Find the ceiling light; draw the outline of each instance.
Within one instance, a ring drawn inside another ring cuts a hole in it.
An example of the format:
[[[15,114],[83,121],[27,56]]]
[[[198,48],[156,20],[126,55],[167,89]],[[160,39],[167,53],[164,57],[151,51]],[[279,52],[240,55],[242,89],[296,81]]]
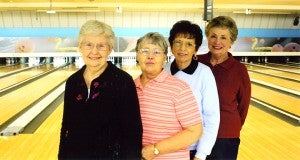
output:
[[[274,14],[281,15],[294,14],[291,12],[287,12],[273,11],[252,11],[251,9],[251,14]],[[245,14],[245,11],[234,11],[231,13],[238,14]]]
[[[116,9],[117,14],[118,13],[122,13],[122,7],[118,6]]]
[[[251,9],[246,8],[248,9],[245,10],[245,14],[251,14]]]

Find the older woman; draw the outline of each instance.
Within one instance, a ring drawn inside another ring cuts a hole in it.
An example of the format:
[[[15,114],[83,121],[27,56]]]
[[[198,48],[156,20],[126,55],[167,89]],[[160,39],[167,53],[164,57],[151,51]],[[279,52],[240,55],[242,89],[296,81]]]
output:
[[[141,159],[142,139],[142,127],[138,99],[133,79],[130,75],[114,66],[111,62],[107,62],[107,58],[112,51],[115,37],[111,27],[104,23],[94,20],[86,22],[81,28],[78,39],[79,49],[85,64],[81,69],[68,78],[65,89],[64,106],[63,118],[61,132],[58,159],[90,159],[139,160]]]
[[[215,77],[217,85],[220,104],[220,124],[217,139],[211,154],[208,158],[213,160],[220,159],[236,159],[240,142],[240,132],[245,121],[249,107],[251,92],[251,88],[250,79],[246,67],[232,56],[232,55],[229,51],[231,47],[237,38],[238,30],[235,22],[232,18],[225,16],[220,16],[212,19],[206,27],[205,32],[208,42],[209,53],[202,55],[198,55],[198,60],[210,67]]]
[[[171,74],[183,80],[190,85],[197,100],[198,106],[202,112],[203,124],[203,134],[201,138],[195,144],[191,145],[190,149],[191,155],[191,160],[205,160],[206,156],[210,154],[216,140],[217,135],[219,126],[220,119],[219,102],[217,89],[215,79],[210,68],[202,63],[197,62],[197,57],[196,55],[199,48],[201,46],[203,37],[201,28],[196,24],[189,22],[191,21],[182,20],[175,23],[170,31],[169,41],[171,48],[172,53],[175,58],[171,65],[166,67],[166,70],[171,72]]]
[[[137,60],[139,63],[142,73],[135,81],[137,91],[139,100],[143,127],[143,146],[142,155],[144,159],[149,160],[153,159],[158,160],[170,159],[183,160],[189,159],[189,145],[198,140],[202,133],[202,129],[201,118],[197,103],[191,89],[185,82],[180,80],[163,70],[167,55],[167,43],[161,34],[151,32],[140,38],[137,42],[136,48]]]

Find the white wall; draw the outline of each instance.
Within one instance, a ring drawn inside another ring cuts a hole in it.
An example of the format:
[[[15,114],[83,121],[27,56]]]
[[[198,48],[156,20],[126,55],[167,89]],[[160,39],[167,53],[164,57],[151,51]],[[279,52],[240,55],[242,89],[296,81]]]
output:
[[[204,28],[206,22],[202,20],[202,13],[196,12],[125,12],[121,13],[109,12],[87,13],[64,13],[48,14],[40,12],[26,11],[0,11],[0,28],[13,28],[26,27],[30,28],[39,27],[79,27],[86,21],[90,19],[96,19],[105,22],[109,24],[113,27],[126,27],[128,28],[133,27],[144,28],[142,27],[163,28],[170,28],[176,21],[184,19],[189,20],[200,25],[201,28]],[[214,16],[222,15],[231,16],[236,22],[239,28],[266,28],[279,29],[300,28],[299,25],[297,27],[293,27],[293,22],[295,15],[274,15],[255,14],[247,15],[243,14],[223,13],[214,13]]]

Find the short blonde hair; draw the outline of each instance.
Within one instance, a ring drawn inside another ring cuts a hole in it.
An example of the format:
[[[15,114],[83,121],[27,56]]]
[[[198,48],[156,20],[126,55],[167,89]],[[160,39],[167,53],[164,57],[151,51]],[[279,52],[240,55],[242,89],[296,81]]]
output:
[[[208,38],[209,33],[212,28],[216,28],[216,27],[229,29],[230,33],[230,38],[232,42],[232,43],[236,41],[238,33],[238,29],[236,24],[234,20],[230,17],[226,16],[220,16],[213,18],[208,24],[205,29],[205,33]]]

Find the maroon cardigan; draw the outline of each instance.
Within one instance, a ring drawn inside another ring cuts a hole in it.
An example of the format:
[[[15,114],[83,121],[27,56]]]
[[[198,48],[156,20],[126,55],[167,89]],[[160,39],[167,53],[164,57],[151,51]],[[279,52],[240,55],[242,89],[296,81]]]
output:
[[[212,66],[210,62],[211,52],[203,55],[198,55],[198,61],[203,63],[210,67],[215,77],[217,85],[219,97],[220,109],[220,125],[218,133],[218,138],[238,138],[240,135],[240,131],[245,121],[247,114],[250,102],[251,92],[251,85],[249,76],[245,65],[241,63],[233,57],[231,53],[228,53],[229,57],[227,60],[219,64]]]

